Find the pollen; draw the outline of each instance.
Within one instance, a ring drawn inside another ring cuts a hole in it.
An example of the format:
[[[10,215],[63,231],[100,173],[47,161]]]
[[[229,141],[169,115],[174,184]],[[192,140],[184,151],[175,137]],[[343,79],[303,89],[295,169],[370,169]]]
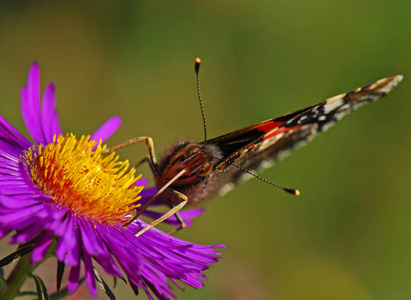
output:
[[[139,194],[143,187],[136,186],[135,182],[140,176],[135,177],[135,168],[129,169],[129,161],[119,161],[119,156],[114,152],[104,153],[105,147],[95,141],[89,141],[90,136],[82,136],[79,140],[72,134],[54,136],[53,143],[49,143],[45,147],[41,145],[36,148],[25,150],[21,160],[27,165],[31,180],[39,191],[51,196],[50,200],[59,208],[66,209],[98,223],[122,224],[131,217],[131,212],[140,205],[136,205],[136,201],[140,199]]]

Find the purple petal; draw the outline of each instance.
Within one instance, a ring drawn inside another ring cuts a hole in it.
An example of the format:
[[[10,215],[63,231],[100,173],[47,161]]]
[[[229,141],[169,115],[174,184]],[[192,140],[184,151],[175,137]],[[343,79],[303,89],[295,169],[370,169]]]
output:
[[[43,224],[39,223],[34,223],[22,230],[19,230],[15,235],[11,237],[9,241],[13,244],[16,243],[23,243],[27,242],[33,238],[41,231],[42,227]]]
[[[48,219],[50,220],[47,225],[47,229],[53,231],[55,235],[60,236],[64,234],[66,229],[67,223],[64,223],[63,220],[64,219],[67,212],[67,210],[65,209],[58,208],[57,205],[52,204],[49,208],[50,212],[50,216]]]
[[[0,140],[4,140],[4,141],[20,150],[25,149],[27,149],[31,144],[29,140],[28,140],[21,134],[12,126],[0,115]]]
[[[38,204],[38,201],[33,199],[25,199],[21,200],[19,199],[15,199],[15,197],[0,195],[0,202],[3,206],[8,208],[11,209],[17,209],[19,210],[23,208],[24,207],[29,207],[33,205]]]
[[[40,114],[40,85],[40,72],[39,67],[37,61],[35,61],[32,65],[29,71],[29,75],[28,82],[29,92],[32,98],[33,103],[35,107],[33,107],[38,109],[38,117]]]
[[[143,198],[149,198],[146,200],[148,200],[156,194],[157,190],[157,188],[153,187],[151,188],[146,188],[142,191],[140,192],[140,196]]]
[[[53,82],[48,84],[43,95],[42,104],[42,121],[43,129],[45,136],[47,142],[49,143],[53,141],[53,135],[62,134],[62,130],[60,126],[59,120],[56,108],[56,97],[55,86]]]
[[[14,222],[20,222],[32,216],[37,214],[42,208],[42,205],[35,205],[37,206],[28,207],[21,210],[15,211],[6,215],[4,214],[1,215],[0,223],[11,225],[13,221]]]
[[[56,247],[56,256],[59,261],[64,261],[67,252],[72,250],[78,242],[76,239],[76,236],[74,230],[74,223],[73,219],[69,213],[66,218],[63,222],[63,225],[66,229],[62,234],[60,239],[58,241]],[[77,265],[77,261],[72,261],[68,263],[68,265],[73,266]]]
[[[46,231],[41,234],[37,240],[31,255],[31,260],[32,264],[35,264],[43,260],[53,240],[53,232],[49,231]]]
[[[95,233],[95,230],[89,222],[81,218],[80,223],[80,228],[83,246],[88,253],[92,255],[98,255],[104,253],[102,249],[97,241],[97,237]]]
[[[109,275],[117,277],[123,277],[123,274],[121,270],[116,264],[112,256],[112,252],[108,252],[107,255],[103,256],[101,255],[97,257],[94,257],[97,262],[102,266],[105,272]]]
[[[79,233],[77,231],[79,229],[76,229],[76,233],[77,233],[76,238],[73,242],[74,242],[74,247],[68,251],[64,261],[65,263],[66,264],[72,266],[79,265],[80,263],[80,244],[81,242],[78,237]]]
[[[98,262],[103,268],[107,274],[118,277],[122,277],[122,273],[120,269],[117,265],[113,258],[112,253],[106,246],[103,240],[100,236],[101,235],[96,235],[96,240],[99,245],[102,249],[103,254],[96,257],[95,258]]]
[[[149,182],[150,181],[146,178],[142,177],[138,179],[135,183],[136,186],[147,186]]]
[[[185,220],[186,219],[192,219],[197,217],[201,215],[205,212],[205,209],[201,208],[198,208],[194,209],[189,209],[184,211],[180,211],[179,213],[181,217]]]
[[[47,144],[43,129],[40,111],[40,73],[38,63],[35,61],[29,71],[28,86],[23,86],[21,93],[21,108],[23,119],[29,132],[33,139],[37,144],[41,144],[45,145]]]
[[[77,266],[75,266],[71,267],[71,268],[69,276],[67,288],[70,293],[74,293],[77,289],[79,284],[80,270],[80,264]]]
[[[65,214],[60,214],[62,215],[55,215],[55,218],[53,223],[51,227],[51,228],[55,227],[54,231],[57,236],[61,236],[65,235],[67,231],[67,227],[70,226],[70,222],[65,218]]]
[[[92,263],[90,255],[87,252],[83,251],[83,257],[86,275],[86,282],[89,289],[90,293],[93,297],[96,297],[97,295],[96,285]]]
[[[143,206],[156,194],[157,190],[157,188],[153,187],[149,188],[146,188],[141,191],[139,195],[141,196],[141,200],[140,198],[137,202],[137,204],[141,204],[141,206]],[[150,206],[155,206],[164,205],[165,202],[161,199],[161,196],[157,196],[150,204]]]
[[[104,124],[99,127],[95,133],[91,136],[90,140],[98,141],[97,142],[102,139],[102,142],[106,141],[111,135],[115,133],[120,126],[122,121],[120,117],[116,116],[115,116],[106,121]]]

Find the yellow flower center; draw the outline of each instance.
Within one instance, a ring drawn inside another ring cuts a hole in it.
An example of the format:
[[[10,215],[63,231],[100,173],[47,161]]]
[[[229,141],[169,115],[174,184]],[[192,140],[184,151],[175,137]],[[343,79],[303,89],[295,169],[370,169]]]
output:
[[[74,134],[64,136],[60,135],[45,147],[40,145],[37,151],[31,148],[23,152],[24,160],[28,168],[32,182],[42,192],[52,196],[51,200],[59,207],[67,209],[99,223],[122,224],[132,217],[130,211],[138,207],[135,203],[141,196],[137,196],[143,188],[135,185],[136,180],[142,175],[135,177],[135,169],[127,170],[129,166],[128,161],[120,162],[114,152],[107,154],[101,154],[107,147],[100,142],[93,151],[93,148],[98,142],[89,140],[90,136],[82,136],[78,141]]]

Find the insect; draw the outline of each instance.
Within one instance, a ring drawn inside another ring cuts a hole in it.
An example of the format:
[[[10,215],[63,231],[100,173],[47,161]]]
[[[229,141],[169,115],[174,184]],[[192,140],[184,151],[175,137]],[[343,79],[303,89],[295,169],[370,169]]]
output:
[[[355,110],[362,105],[374,101],[390,92],[402,79],[401,75],[381,79],[376,82],[349,92],[335,96],[324,101],[276,118],[270,119],[218,137],[208,140],[199,86],[199,74],[200,59],[197,58],[195,64],[198,94],[204,123],[205,140],[201,142],[187,141],[179,142],[168,149],[161,159],[157,161],[154,149],[153,140],[149,137],[140,137],[125,142],[110,149],[112,151],[137,142],[146,141],[150,154],[143,160],[148,162],[153,172],[158,192],[136,215],[128,224],[133,220],[159,195],[172,209],[136,234],[139,235],[174,214],[180,222],[182,228],[184,223],[177,213],[187,202],[196,203],[211,197],[224,194],[246,177],[251,175],[276,186],[292,194],[299,195],[299,190],[288,189],[257,176],[254,172],[270,167],[275,162],[285,157],[290,151],[307,143],[319,133],[324,131],[347,114]]]

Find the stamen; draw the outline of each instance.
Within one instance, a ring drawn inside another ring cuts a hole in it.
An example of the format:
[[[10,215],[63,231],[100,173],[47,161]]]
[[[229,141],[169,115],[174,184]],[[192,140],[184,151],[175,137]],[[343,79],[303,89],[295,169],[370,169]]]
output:
[[[101,146],[101,142],[89,141],[90,136],[82,136],[78,141],[74,134],[64,136],[53,137],[53,142],[44,147],[40,145],[38,149],[32,148],[25,151],[21,159],[26,163],[32,181],[39,190],[53,197],[51,200],[59,207],[67,209],[100,223],[108,222],[122,224],[132,217],[130,212],[139,206],[134,203],[140,199],[139,194],[143,188],[134,184],[140,176],[135,177],[135,169],[131,168],[128,172],[129,161],[118,161],[119,157],[113,152],[106,154],[101,153],[107,146]]]

